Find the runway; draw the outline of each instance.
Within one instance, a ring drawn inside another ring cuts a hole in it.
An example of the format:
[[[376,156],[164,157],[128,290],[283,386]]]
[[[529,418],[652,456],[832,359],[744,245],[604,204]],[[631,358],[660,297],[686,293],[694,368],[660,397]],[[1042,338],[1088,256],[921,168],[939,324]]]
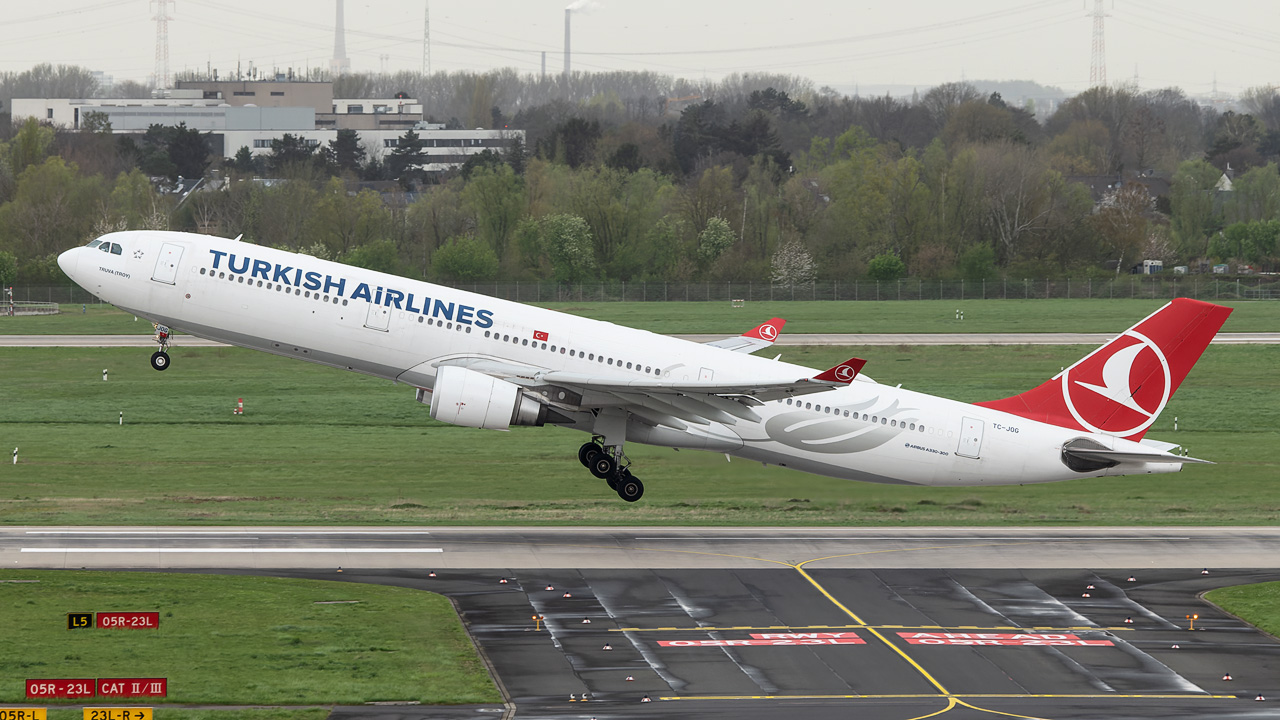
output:
[[[0,560],[4,567],[114,567],[245,573],[397,585],[448,594],[503,687],[509,718],[877,718],[904,720],[931,717],[1117,718],[1174,717],[1280,718],[1280,643],[1197,599],[1199,593],[1219,586],[1280,579],[1279,528],[764,528],[38,528],[0,530]],[[431,708],[381,709],[378,717],[433,718]],[[331,718],[368,717],[369,708],[338,708]],[[1199,613],[1195,631],[1187,629],[1186,614]]]
[[[936,334],[911,333],[905,334],[785,334],[776,341],[775,346],[875,346],[920,345],[1101,345],[1114,338],[1116,334],[1096,333],[945,333]],[[132,335],[0,335],[0,347],[154,347],[155,343],[149,334]],[[1210,344],[1280,344],[1280,333],[1219,333]],[[172,347],[226,347],[221,343],[184,335],[174,335]],[[706,342],[723,339],[726,335],[696,334],[672,336],[695,342]]]

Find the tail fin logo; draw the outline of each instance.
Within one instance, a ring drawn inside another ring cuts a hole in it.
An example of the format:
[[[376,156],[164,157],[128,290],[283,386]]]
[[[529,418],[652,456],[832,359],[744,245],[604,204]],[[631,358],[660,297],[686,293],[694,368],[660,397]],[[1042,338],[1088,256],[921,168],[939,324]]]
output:
[[[778,335],[778,330],[773,324],[762,324],[759,329],[759,333],[762,338],[769,341],[775,341]]]
[[[834,373],[837,380],[844,382],[850,382],[856,376],[856,370],[848,364],[843,364],[835,368]]]
[[[1145,431],[1154,422],[1172,395],[1173,383],[1168,360],[1158,345],[1147,337],[1131,329],[1111,343],[1067,369],[1061,376],[1063,398],[1071,415],[1081,426],[1089,431],[1124,437]],[[1109,351],[1109,356],[1098,356]]]

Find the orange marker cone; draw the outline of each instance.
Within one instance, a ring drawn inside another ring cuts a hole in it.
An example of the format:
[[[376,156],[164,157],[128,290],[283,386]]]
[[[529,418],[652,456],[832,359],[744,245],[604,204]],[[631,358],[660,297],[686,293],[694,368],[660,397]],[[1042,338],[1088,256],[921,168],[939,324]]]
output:
[[[545,588],[546,591],[553,591],[554,589],[553,585],[547,584]]]
[[[1087,587],[1088,590],[1096,589],[1094,584],[1090,583]]]
[[[499,583],[500,584],[508,584],[508,579],[504,577],[505,578],[500,578]]]
[[[1127,582],[1136,582],[1136,578],[1134,575],[1130,575],[1127,580]]]
[[[651,699],[647,694],[642,697],[641,701],[642,703],[646,703],[651,702]]]
[[[1264,696],[1260,693],[1256,696],[1255,700],[1258,701],[1263,701],[1265,700]]]
[[[1133,624],[1133,619],[1130,617],[1126,617],[1125,621],[1124,619],[1125,624]]]
[[[1207,575],[1209,574],[1209,570],[1206,568],[1201,571],[1201,575]]]
[[[629,676],[626,676],[626,681],[629,682],[633,681],[634,680],[633,676]]]
[[[584,617],[581,624],[590,624],[592,620],[588,619],[590,618]]]
[[[1179,649],[1179,645],[1177,644],[1175,644],[1171,646],[1171,649]]]
[[[613,649],[611,645],[611,644],[606,642],[602,648],[602,650],[606,651],[610,651]]]
[[[571,593],[570,593],[566,591],[563,595],[562,597],[565,598],[570,598],[572,597]]]
[[[435,571],[431,571],[427,574],[429,578],[433,578],[437,577],[437,575]]]
[[[1084,592],[1082,595],[1083,598],[1090,598],[1091,596],[1092,595],[1088,592]]]
[[[1224,681],[1232,681],[1233,679],[1230,673],[1225,673],[1222,679]]]
[[[243,398],[238,398],[237,406],[233,411],[233,415],[244,415],[244,403]]]

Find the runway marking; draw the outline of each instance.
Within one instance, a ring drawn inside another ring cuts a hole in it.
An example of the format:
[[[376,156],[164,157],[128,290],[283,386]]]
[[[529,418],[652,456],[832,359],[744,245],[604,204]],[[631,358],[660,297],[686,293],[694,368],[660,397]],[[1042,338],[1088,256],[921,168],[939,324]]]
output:
[[[312,536],[335,535],[431,535],[426,531],[260,531],[194,530],[172,531],[130,531],[34,530],[27,530],[24,534],[33,535],[142,535],[152,536],[171,535],[181,536],[220,535],[230,536],[241,535],[301,535]]]
[[[887,537],[849,537],[845,536],[827,537],[779,537],[757,536],[729,537],[633,537],[637,541],[696,541],[711,542],[723,540],[736,541],[764,541],[768,542],[789,541],[874,541],[897,542],[926,541],[1015,541],[1019,542],[1032,541],[1078,542],[1095,540],[1100,541],[1120,540],[1125,541],[1191,541],[1192,537],[1165,537],[1148,538],[1116,536],[1046,536],[1042,537],[1026,536],[1009,537],[997,536],[937,536]]]
[[[193,548],[175,547],[126,547],[122,548],[102,547],[71,547],[27,548],[20,548],[21,553],[231,553],[260,554],[267,553],[342,554],[347,553],[358,554],[443,553],[443,548],[260,548],[230,547],[226,548],[204,547]]]
[[[971,626],[907,625],[869,625],[848,624],[850,625],[752,626],[714,627],[710,626],[691,627],[627,628],[610,628],[607,632],[692,632],[738,630],[815,630],[868,628],[885,629],[924,629],[950,631],[964,630],[995,631],[1003,630],[1049,632],[1083,631],[1100,632],[1132,632],[1137,629],[1132,626],[1111,627],[1107,626],[1083,626],[1061,627],[1039,626],[993,626],[989,627]]]
[[[1013,694],[972,694],[960,693],[947,695],[931,694],[798,695],[684,696],[660,696],[658,700],[669,701],[690,700],[699,701],[776,700],[876,699],[926,699],[941,698],[970,699],[1028,699],[1032,698],[1049,699],[1168,699],[1172,700],[1193,699],[1240,699],[1235,695],[1195,694]],[[995,712],[981,708],[975,708],[987,712]]]

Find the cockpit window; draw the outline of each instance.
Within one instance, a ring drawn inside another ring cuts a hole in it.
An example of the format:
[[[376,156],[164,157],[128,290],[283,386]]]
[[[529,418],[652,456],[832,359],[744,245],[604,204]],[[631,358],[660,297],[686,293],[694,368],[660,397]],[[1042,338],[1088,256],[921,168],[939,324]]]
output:
[[[111,243],[104,242],[97,248],[103,252],[110,252]]]
[[[111,243],[110,253],[114,255],[122,255],[122,246],[117,243]]]
[[[96,247],[103,242],[101,239],[95,239],[87,244],[87,247],[92,248]]]

